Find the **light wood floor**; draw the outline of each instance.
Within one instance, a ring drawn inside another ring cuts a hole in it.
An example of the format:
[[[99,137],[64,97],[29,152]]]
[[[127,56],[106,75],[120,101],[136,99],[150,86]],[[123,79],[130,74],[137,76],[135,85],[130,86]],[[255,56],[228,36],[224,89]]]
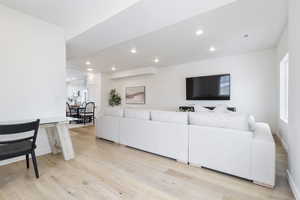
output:
[[[39,169],[41,175],[40,179],[35,179],[32,168],[27,172],[24,161],[5,166],[0,167],[0,200],[58,200],[62,199],[79,200],[126,199],[131,200],[162,199],[179,200],[177,199],[198,200],[267,200],[272,199],[281,200],[294,199],[288,185],[285,173],[287,165],[287,158],[281,146],[277,145],[277,181],[276,186],[273,190],[259,186],[244,180],[219,173],[210,170],[193,167],[172,160],[101,140],[95,140],[95,127],[86,127],[82,128],[72,129],[72,137],[76,153],[76,159],[71,161],[65,162],[60,154],[56,156],[50,155],[43,156],[38,158]]]

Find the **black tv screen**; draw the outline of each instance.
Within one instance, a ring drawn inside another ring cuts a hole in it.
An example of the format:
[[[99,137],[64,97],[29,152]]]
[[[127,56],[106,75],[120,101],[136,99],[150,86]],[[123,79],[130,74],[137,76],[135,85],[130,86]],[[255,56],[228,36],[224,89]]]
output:
[[[205,76],[189,78],[186,78],[186,99],[189,100],[230,100],[230,74],[223,74],[221,75]]]

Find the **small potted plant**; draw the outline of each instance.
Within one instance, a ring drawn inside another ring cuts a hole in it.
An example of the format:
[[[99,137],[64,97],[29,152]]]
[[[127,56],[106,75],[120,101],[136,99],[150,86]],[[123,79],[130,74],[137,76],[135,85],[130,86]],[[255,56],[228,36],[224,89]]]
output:
[[[121,104],[121,96],[117,93],[116,89],[112,89],[110,92],[109,105],[113,107],[113,106],[117,106]]]

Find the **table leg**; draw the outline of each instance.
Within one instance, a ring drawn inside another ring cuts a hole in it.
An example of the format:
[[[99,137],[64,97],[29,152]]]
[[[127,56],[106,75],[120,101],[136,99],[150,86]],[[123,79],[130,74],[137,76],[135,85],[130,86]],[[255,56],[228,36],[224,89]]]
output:
[[[65,160],[69,160],[74,158],[75,156],[75,155],[71,139],[67,124],[57,124],[56,129],[57,134],[60,142],[61,150],[63,154]]]
[[[61,152],[60,144],[59,140],[55,126],[51,126],[53,127],[46,127],[45,129],[47,133],[48,138],[52,153],[55,154],[57,154]]]
[[[69,160],[74,158],[76,156],[75,155],[71,139],[67,124],[63,123],[64,124],[57,124],[53,126],[45,127],[48,137],[51,149],[53,154],[56,154],[62,152],[65,160]]]

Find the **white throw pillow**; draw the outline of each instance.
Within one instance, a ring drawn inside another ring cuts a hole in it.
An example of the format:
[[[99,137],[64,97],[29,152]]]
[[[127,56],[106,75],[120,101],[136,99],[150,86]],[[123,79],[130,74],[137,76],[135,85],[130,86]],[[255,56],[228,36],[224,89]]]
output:
[[[127,108],[124,112],[125,112],[125,117],[128,118],[140,119],[145,120],[150,120],[150,111],[146,110],[138,109]]]
[[[124,111],[124,109],[120,107],[108,107],[104,108],[104,115],[108,116],[123,117]]]
[[[213,112],[218,113],[227,113],[231,111],[228,110],[228,106],[225,104],[220,104],[216,106],[213,110]]]
[[[205,126],[214,127],[218,127],[218,123],[216,121],[217,117],[216,113],[207,113],[199,112],[197,113],[189,113],[189,120],[190,124],[194,125]]]
[[[198,112],[200,113],[190,113],[190,124],[195,125],[212,127],[225,128],[249,131],[249,116],[248,114],[236,113],[232,112],[226,113],[213,113],[215,112],[209,113],[204,113]]]
[[[151,117],[152,121],[166,122],[175,123],[184,124],[188,124],[188,113],[186,112],[181,112],[163,111],[151,111]]]

